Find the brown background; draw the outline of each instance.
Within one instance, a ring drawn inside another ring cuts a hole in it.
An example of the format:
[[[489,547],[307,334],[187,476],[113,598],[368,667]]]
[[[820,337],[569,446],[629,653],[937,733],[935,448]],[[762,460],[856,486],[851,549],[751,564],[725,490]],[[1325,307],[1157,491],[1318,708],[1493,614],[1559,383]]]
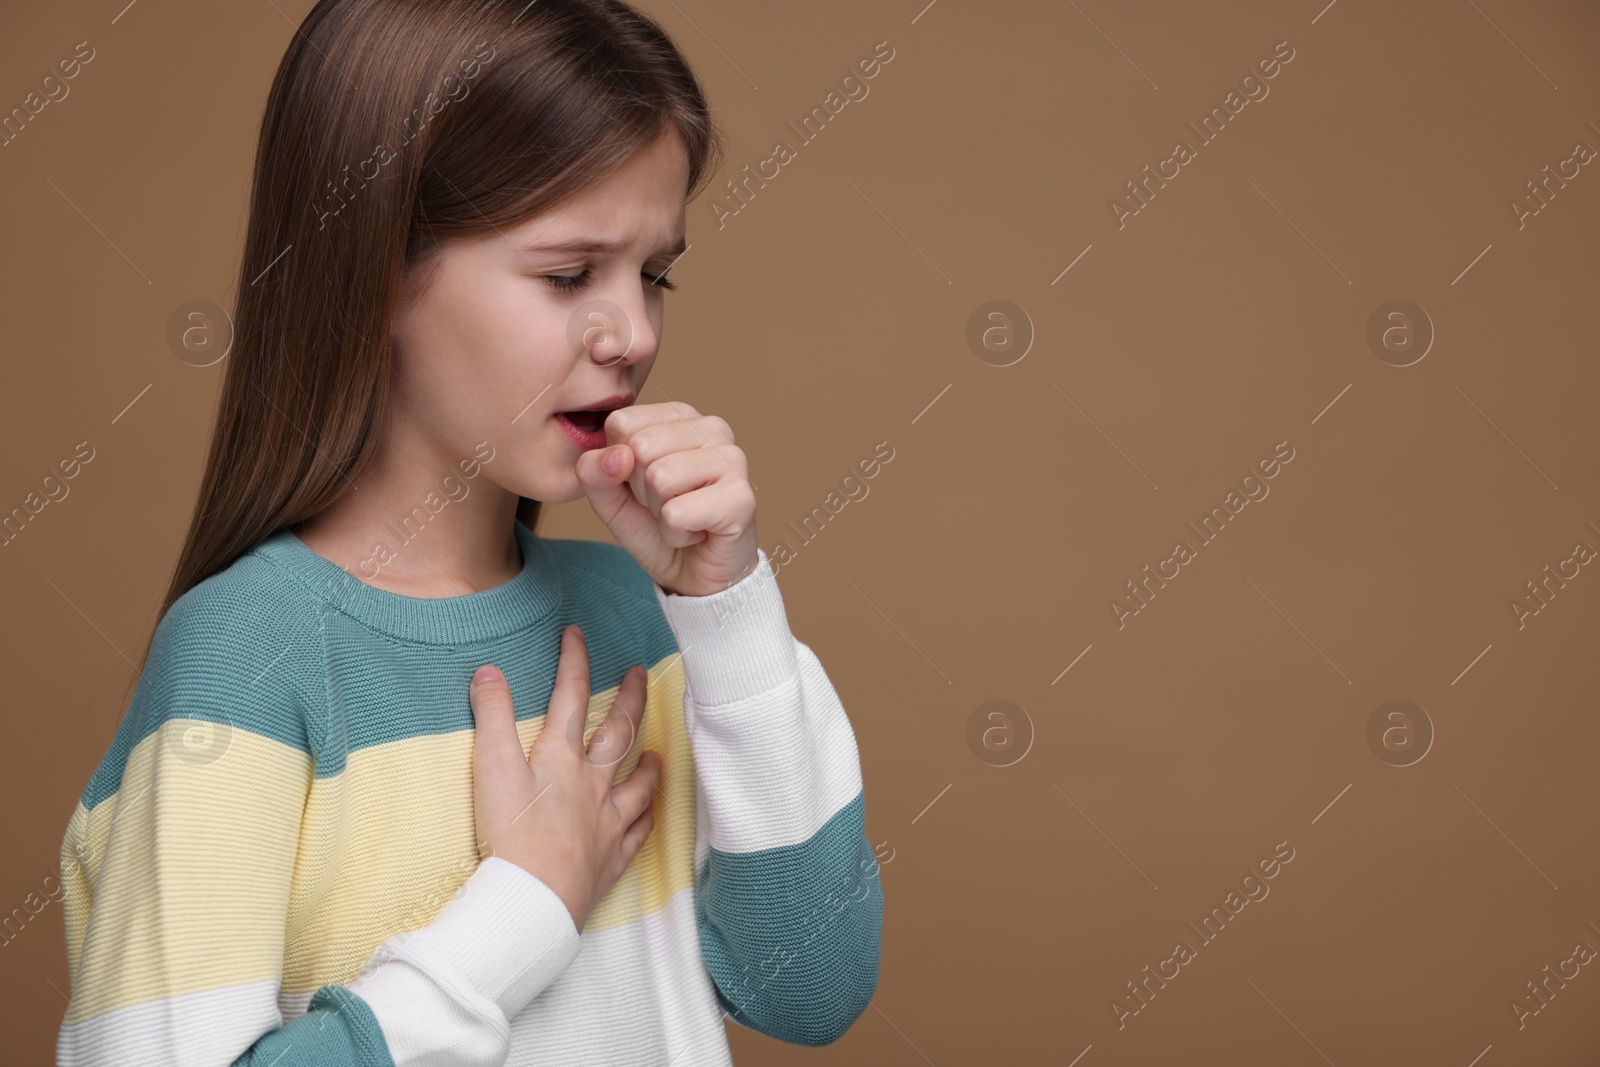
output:
[[[1600,847],[1594,838],[1599,567],[1589,565],[1520,630],[1507,601],[1582,541],[1600,550],[1594,318],[1600,162],[1590,164],[1520,229],[1507,201],[1581,142],[1600,149],[1600,14],[1593,3],[1109,3],[815,3],[768,10],[721,0],[649,0],[697,68],[732,139],[725,177],[789,140],[797,157],[719,231],[706,196],[694,204],[664,351],[642,400],[682,399],[729,420],[752,463],[762,547],[798,549],[780,576],[793,628],[827,666],[856,728],[887,899],[881,980],[871,1008],[836,1046],[808,1051],[730,1027],[740,1064],[1584,1064],[1600,1056],[1600,967],[1587,966],[1520,1031],[1508,1002],[1582,940],[1600,950]],[[0,557],[6,721],[2,910],[20,906],[50,873],[71,807],[110,740],[194,500],[223,366],[188,366],[165,343],[167,316],[192,298],[230,306],[256,125],[270,78],[307,0],[111,0],[8,11],[0,102],[8,110],[83,39],[97,56],[0,156],[6,231],[0,505],[9,511],[82,439],[97,457]],[[67,1002],[60,906],[51,903],[0,950],[7,1062],[47,1062]],[[1269,488],[1120,631],[1107,605],[1282,440],[1296,450]],[[1120,1030],[1109,1004],[1280,841],[1296,850],[1270,887]],[[1420,363],[1391,367],[1365,341],[1369,315],[1392,298],[1425,308],[1437,337]],[[1037,335],[1021,362],[996,368],[968,348],[968,317],[991,298],[1022,306]],[[1367,719],[1391,698],[1423,707],[1436,736],[1422,761],[1396,768],[1368,748]],[[896,55],[812,144],[786,130],[884,39]],[[1187,130],[1283,40],[1296,54],[1212,144]],[[1198,157],[1119,230],[1107,202],[1182,137]],[[810,544],[789,530],[885,439],[895,456]],[[969,720],[990,699],[1025,709],[999,751],[1021,760],[997,768],[968,746]],[[605,538],[604,528],[581,501],[551,510],[542,534]]]

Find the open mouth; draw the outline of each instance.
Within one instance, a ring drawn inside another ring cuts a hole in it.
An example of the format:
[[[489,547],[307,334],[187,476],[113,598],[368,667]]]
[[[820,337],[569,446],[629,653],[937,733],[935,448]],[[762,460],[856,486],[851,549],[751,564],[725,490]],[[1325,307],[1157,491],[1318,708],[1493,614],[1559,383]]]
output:
[[[599,432],[603,427],[606,417],[610,414],[610,409],[602,409],[600,410],[565,412],[561,413],[565,418],[579,428],[587,432]]]

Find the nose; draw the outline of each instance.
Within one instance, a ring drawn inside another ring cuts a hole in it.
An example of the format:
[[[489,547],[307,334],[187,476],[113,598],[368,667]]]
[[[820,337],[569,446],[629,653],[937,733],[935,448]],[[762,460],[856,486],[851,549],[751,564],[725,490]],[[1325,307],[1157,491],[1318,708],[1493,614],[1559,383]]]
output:
[[[659,344],[661,330],[659,302],[653,307],[645,300],[642,292],[623,295],[624,303],[601,297],[588,302],[578,309],[579,327],[579,343],[590,361],[600,366],[610,366],[619,363],[639,363],[653,358]]]

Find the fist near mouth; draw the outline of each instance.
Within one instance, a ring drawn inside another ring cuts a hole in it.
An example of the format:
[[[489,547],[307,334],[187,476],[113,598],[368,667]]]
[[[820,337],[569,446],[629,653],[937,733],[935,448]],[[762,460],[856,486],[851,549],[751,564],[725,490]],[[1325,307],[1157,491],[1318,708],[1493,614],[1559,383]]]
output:
[[[747,460],[725,419],[701,414],[683,401],[619,407],[604,418],[605,447],[585,451],[577,459],[576,473],[591,507],[621,545],[667,594],[698,596],[719,592],[748,575],[758,563],[754,491],[749,482]]]

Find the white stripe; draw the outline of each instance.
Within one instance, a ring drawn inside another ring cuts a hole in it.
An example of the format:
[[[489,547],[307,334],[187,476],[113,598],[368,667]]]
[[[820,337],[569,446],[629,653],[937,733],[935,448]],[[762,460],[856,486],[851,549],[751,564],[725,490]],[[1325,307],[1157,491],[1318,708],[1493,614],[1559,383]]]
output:
[[[642,922],[584,935],[577,958],[548,988],[512,1020],[511,1054],[507,1062],[522,1066],[619,1067],[632,1064],[683,1067],[731,1067],[732,1061],[711,978],[701,958],[692,886],[675,893],[663,909],[645,916]]]
[[[278,1029],[283,1023],[276,1001],[279,981],[268,980],[249,984],[199,992],[125,1007],[60,1029],[57,1045],[57,1067],[114,1065],[132,1067],[206,1067],[233,1062],[263,1034]]]
[[[694,758],[698,783],[704,791],[710,844],[724,853],[746,853],[804,843],[863,790],[855,735],[838,697],[814,652],[794,639],[799,672],[797,680],[739,702],[706,709],[687,701],[686,728]]]
[[[463,887],[424,928],[393,935],[380,944],[348,988],[366,1002],[377,1020],[397,1067],[411,1067],[446,1062],[466,1067],[498,1067],[505,1062],[509,1038],[508,1017],[521,1010],[569,966],[582,944],[565,904],[549,886],[526,870],[500,857],[492,856],[482,862]]]
[[[684,701],[686,730],[693,753],[698,789],[704,791],[705,831],[711,845],[724,853],[746,853],[804,843],[863,790],[859,754],[850,721],[819,659],[790,629],[781,593],[764,551],[758,549],[758,567],[728,588],[702,596],[667,595],[657,583],[652,588],[681,651],[687,686]]]
[[[510,1063],[523,1067],[545,1064],[573,1065],[650,1064],[660,1067],[729,1067],[732,1062],[711,979],[701,959],[691,886],[674,895],[663,910],[647,915],[642,922],[583,935],[579,954],[563,973],[511,1021]],[[312,993],[282,995],[279,1000],[286,1020],[303,1015]]]

